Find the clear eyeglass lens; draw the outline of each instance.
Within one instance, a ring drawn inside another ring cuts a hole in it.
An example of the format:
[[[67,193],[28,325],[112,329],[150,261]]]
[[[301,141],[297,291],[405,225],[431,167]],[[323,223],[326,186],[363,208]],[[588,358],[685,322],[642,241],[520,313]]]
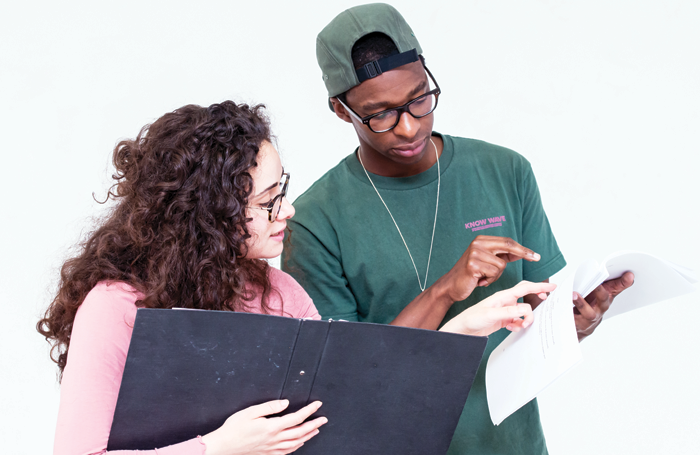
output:
[[[271,222],[275,221],[278,217],[281,208],[283,196],[284,198],[286,194],[286,186],[285,186],[288,182],[288,178],[285,176],[280,182],[279,187],[280,193],[274,198],[271,212],[269,218]]]
[[[389,129],[393,127],[396,122],[396,120],[398,113],[396,110],[391,110],[371,118],[369,124],[372,130],[376,131],[380,131]]]
[[[431,95],[419,98],[411,104],[409,106],[409,110],[413,115],[418,116],[424,116],[431,112],[434,108],[436,104],[436,94],[431,94]]]
[[[273,204],[271,215],[272,221],[276,220],[279,214],[281,207],[282,200],[282,196],[277,196],[274,201]]]
[[[417,99],[408,106],[410,113],[416,117],[421,117],[430,113],[435,108],[437,98],[435,94],[431,94]],[[398,112],[397,110],[391,110],[371,118],[369,122],[369,125],[373,131],[384,131],[393,128],[396,123]]]

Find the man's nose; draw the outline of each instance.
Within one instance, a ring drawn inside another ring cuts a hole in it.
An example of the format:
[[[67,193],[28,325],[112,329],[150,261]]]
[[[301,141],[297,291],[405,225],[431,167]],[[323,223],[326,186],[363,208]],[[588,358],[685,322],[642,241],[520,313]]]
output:
[[[411,114],[407,112],[403,112],[400,117],[398,123],[394,129],[394,133],[399,136],[411,139],[416,136],[420,127],[419,119],[414,118]]]

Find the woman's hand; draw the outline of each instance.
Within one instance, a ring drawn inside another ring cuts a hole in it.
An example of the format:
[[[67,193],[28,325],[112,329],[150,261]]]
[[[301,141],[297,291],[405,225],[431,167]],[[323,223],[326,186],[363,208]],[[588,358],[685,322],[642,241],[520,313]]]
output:
[[[327,422],[326,417],[320,417],[309,422],[301,423],[320,408],[321,402],[317,401],[310,404],[296,412],[280,417],[265,417],[283,411],[289,404],[288,400],[274,400],[247,408],[230,416],[220,428],[202,437],[206,450],[206,455],[280,455],[294,452],[308,440],[320,432],[318,428]]]
[[[504,327],[515,332],[530,325],[534,321],[531,305],[522,303],[518,304],[517,299],[529,294],[537,294],[543,301],[547,297],[546,293],[553,291],[557,286],[552,283],[535,283],[523,281],[512,288],[498,292],[462,312],[446,323],[440,330],[444,331],[471,335],[486,336]]]

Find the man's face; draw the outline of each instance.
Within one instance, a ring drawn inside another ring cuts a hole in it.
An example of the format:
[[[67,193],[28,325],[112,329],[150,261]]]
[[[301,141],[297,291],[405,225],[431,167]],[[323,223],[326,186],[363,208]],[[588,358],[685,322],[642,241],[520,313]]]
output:
[[[382,133],[374,133],[369,128],[347,112],[337,100],[332,99],[335,110],[341,119],[353,123],[360,142],[362,157],[366,167],[376,174],[395,177],[413,175],[425,170],[426,164],[434,162],[434,157],[429,156],[428,152],[435,153],[429,143],[433,125],[433,114],[417,119],[405,111],[401,116],[398,124],[392,130]],[[382,74],[366,81],[348,91],[346,95],[346,100],[349,107],[362,117],[390,108],[400,106],[429,91],[429,80],[421,62],[413,62]]]

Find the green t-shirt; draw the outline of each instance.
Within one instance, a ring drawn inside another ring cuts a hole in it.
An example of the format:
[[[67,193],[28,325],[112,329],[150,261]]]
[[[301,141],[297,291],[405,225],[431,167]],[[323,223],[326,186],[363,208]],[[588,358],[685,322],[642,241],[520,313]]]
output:
[[[353,153],[324,175],[294,202],[296,214],[289,222],[291,233],[282,258],[282,267],[296,279],[310,295],[323,318],[379,323],[389,323],[421,292],[413,265],[395,225]],[[564,267],[565,261],[557,245],[542,206],[538,188],[528,160],[513,151],[480,141],[443,135],[444,148],[440,159],[441,175],[439,208],[427,283],[428,287],[451,269],[478,234],[508,237],[542,255],[539,262],[516,261],[508,264],[501,277],[487,288],[477,288],[467,300],[453,304],[445,320],[497,291],[511,287],[523,279],[536,282],[545,280]],[[504,329],[491,335],[482,361],[454,436],[448,454],[531,454],[547,453],[536,401],[532,401],[496,427],[490,420],[486,399],[484,375],[486,362],[491,351],[510,333]],[[426,171],[412,177],[390,178],[371,174],[372,179],[399,227],[414,260],[422,282],[425,278],[434,219],[437,190],[437,164]]]

